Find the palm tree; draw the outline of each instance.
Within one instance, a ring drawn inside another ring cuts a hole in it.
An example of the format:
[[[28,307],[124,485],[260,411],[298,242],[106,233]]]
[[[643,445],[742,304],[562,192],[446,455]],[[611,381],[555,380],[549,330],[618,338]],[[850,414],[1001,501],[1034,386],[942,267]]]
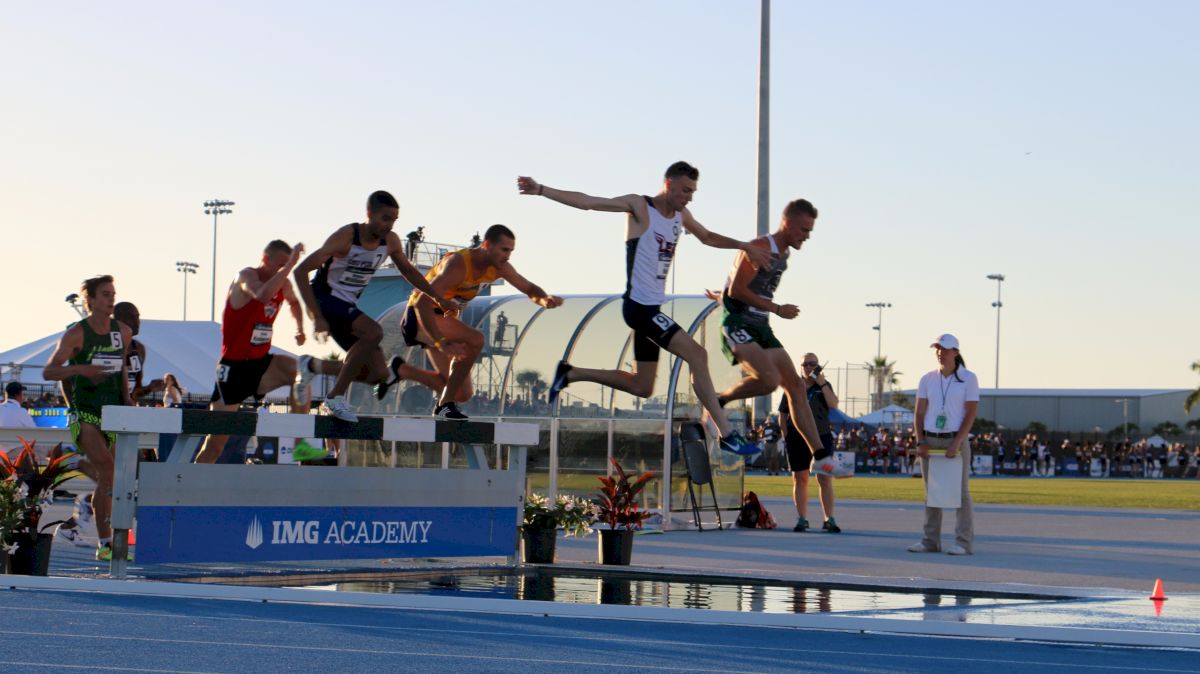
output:
[[[1200,404],[1200,387],[1188,395],[1184,402],[1185,412],[1190,413],[1194,407]],[[1192,363],[1190,367],[1194,371],[1200,373],[1200,359]]]
[[[1156,425],[1152,430],[1153,433],[1164,437],[1173,437],[1182,434],[1182,430],[1176,423],[1169,421],[1165,421]]]
[[[883,407],[883,403],[885,387],[889,389],[899,384],[898,376],[903,373],[894,370],[895,361],[888,362],[886,355],[874,358],[872,362],[865,363],[869,378],[873,379],[875,391],[873,395],[873,402],[872,409],[878,409]]]
[[[526,394],[527,400],[530,392],[540,379],[538,371],[530,369],[518,371],[515,378],[517,384]]]

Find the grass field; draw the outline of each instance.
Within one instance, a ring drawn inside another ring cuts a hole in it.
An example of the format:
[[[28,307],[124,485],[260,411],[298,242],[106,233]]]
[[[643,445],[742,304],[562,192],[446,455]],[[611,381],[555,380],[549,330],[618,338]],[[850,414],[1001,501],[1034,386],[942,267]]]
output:
[[[971,479],[971,491],[975,504],[1053,505],[1095,507],[1200,510],[1200,480],[1193,479],[1185,480],[1078,479],[1066,478],[1037,479],[1000,477]],[[861,477],[836,481],[836,494],[839,499],[882,500],[919,502],[925,500],[921,479],[906,477]],[[791,496],[791,479],[787,476],[747,475],[744,487],[762,496]],[[810,495],[815,496],[815,481],[810,481]]]

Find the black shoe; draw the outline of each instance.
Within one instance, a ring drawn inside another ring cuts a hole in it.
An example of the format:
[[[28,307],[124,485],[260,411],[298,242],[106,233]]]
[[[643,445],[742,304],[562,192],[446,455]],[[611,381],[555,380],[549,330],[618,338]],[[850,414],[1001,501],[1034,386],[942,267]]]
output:
[[[467,415],[460,411],[455,402],[450,402],[445,404],[435,406],[433,415],[441,419],[452,420],[460,420],[464,421],[470,419]]]
[[[831,517],[825,520],[821,528],[826,532],[831,533],[841,533],[842,530],[840,528],[837,524],[834,518]]]
[[[573,367],[564,360],[558,363],[551,385],[548,392],[548,403],[553,406],[558,399],[560,392],[569,385],[567,378],[567,374]]]
[[[392,358],[389,368],[393,375],[392,379],[388,381],[377,383],[374,388],[374,393],[377,400],[383,401],[391,387],[401,381],[399,371],[400,367],[404,365],[405,362],[403,358],[397,356]]]
[[[803,517],[800,517],[793,529],[794,532],[806,532],[809,527],[809,523],[807,519]]]

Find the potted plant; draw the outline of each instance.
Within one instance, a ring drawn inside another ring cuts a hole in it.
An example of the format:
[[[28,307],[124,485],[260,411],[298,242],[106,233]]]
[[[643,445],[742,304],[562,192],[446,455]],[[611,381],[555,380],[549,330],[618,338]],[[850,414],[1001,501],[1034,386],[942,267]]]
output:
[[[596,505],[589,500],[569,495],[559,494],[552,503],[545,495],[533,493],[525,500],[522,533],[523,560],[527,563],[553,563],[555,559],[557,528],[564,528],[566,536],[581,536],[591,533],[591,525],[596,519]]]
[[[649,482],[655,478],[655,474],[648,471],[631,480],[615,458],[610,459],[615,471],[615,476],[604,476],[597,478],[603,483],[599,495],[599,521],[608,525],[607,529],[600,529],[599,548],[600,563],[605,564],[630,565],[634,531],[641,528],[644,521],[651,513],[640,509],[638,498]]]
[[[77,474],[67,465],[74,452],[63,452],[61,442],[50,452],[46,465],[40,465],[36,457],[35,444],[20,437],[23,447],[15,460],[10,460],[6,453],[0,452],[0,514],[0,546],[7,559],[7,573],[31,575],[47,575],[53,534],[44,531],[64,521],[51,522],[43,525],[40,521],[44,506],[52,501],[54,488]]]

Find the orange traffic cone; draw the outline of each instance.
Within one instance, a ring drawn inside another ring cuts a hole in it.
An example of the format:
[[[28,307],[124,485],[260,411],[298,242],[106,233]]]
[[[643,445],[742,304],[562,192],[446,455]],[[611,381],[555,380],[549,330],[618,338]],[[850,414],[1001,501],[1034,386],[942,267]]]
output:
[[[1155,601],[1164,601],[1168,599],[1164,594],[1163,585],[1161,578],[1157,578],[1154,585],[1152,594],[1148,599]]]
[[[128,535],[128,546],[136,546],[136,534],[134,529],[130,529]]]

